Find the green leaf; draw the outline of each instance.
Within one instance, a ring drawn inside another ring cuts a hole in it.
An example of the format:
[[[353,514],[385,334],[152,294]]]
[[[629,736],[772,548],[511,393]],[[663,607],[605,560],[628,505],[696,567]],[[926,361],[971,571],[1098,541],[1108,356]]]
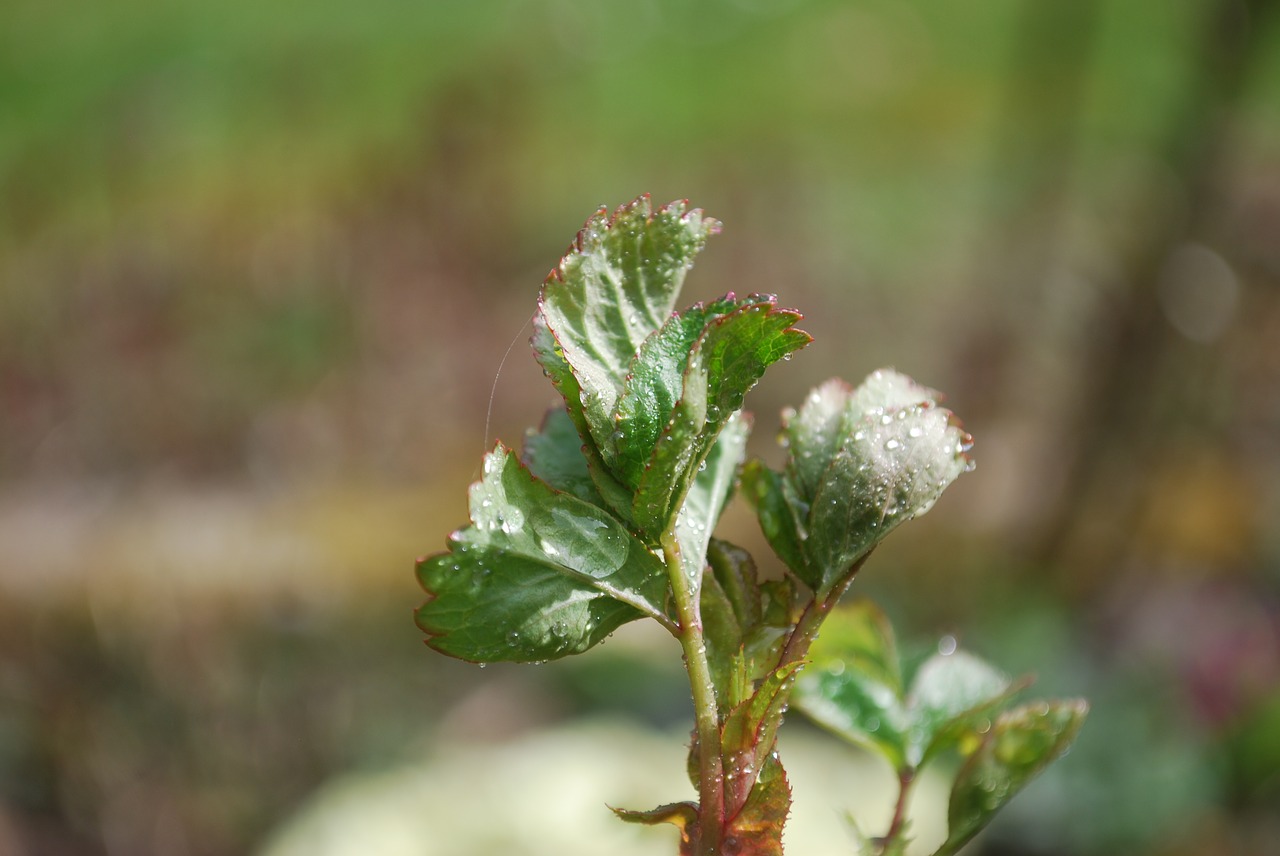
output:
[[[998,706],[1021,688],[1006,675],[972,654],[958,650],[948,654],[935,654],[922,664],[913,681],[907,699],[907,706],[912,724],[908,760],[912,766],[921,766],[931,757],[949,746],[959,745],[967,730],[964,726],[977,715]]]
[[[824,622],[822,635],[810,649],[811,666],[800,675],[795,692],[796,705],[810,718],[850,742],[873,750],[884,756],[896,771],[907,767],[910,721],[902,695],[900,668],[892,628],[883,612],[872,601],[861,599],[838,609]]]
[[[741,406],[746,393],[757,383],[767,367],[811,341],[809,335],[792,327],[800,316],[793,311],[776,308],[773,298],[760,298],[726,315],[713,319],[693,347],[682,379],[682,395],[657,443],[652,456],[641,477],[633,506],[633,519],[642,530],[655,537],[664,532],[679,509],[699,469],[723,427]]]
[[[646,338],[665,323],[674,306],[686,273],[708,236],[718,231],[718,223],[679,201],[654,211],[648,196],[643,196],[609,214],[603,208],[586,222],[576,241],[544,284],[539,303],[541,317],[555,336],[581,390],[581,402],[590,433],[599,449],[610,450],[613,415],[633,358]]]
[[[784,414],[784,440],[793,453],[790,463],[790,470],[800,494],[805,497],[814,496],[830,461],[863,419],[918,404],[937,404],[938,396],[936,392],[893,370],[883,369],[871,373],[856,389],[839,378],[829,380],[811,392],[799,412],[789,411]]]
[[[737,704],[748,695],[750,690],[742,650],[743,630],[732,603],[712,570],[708,568],[701,583],[700,594],[700,614],[707,657],[718,708],[722,713]]]
[[[801,663],[791,663],[767,676],[752,696],[733,709],[723,720],[721,738],[726,816],[733,817],[743,808],[775,746],[777,731],[782,721],[782,713],[788,703]]]
[[[418,624],[428,635],[428,644],[445,654],[477,662],[546,660],[586,650],[626,622],[647,614],[671,628],[672,624],[663,611],[668,581],[662,563],[607,512],[535,479],[510,450],[500,444],[485,459],[483,479],[472,486],[470,500],[471,525],[452,534],[449,551],[420,561],[418,577],[429,598],[416,613]]]
[[[633,359],[612,422],[614,430],[610,436],[610,445],[604,451],[606,460],[620,479],[634,489],[651,458],[655,447],[682,394],[684,373],[692,350],[711,320],[724,316],[754,301],[737,300],[730,295],[707,305],[699,304],[669,317],[660,329],[646,339]]]
[[[582,403],[580,386],[563,354],[561,346],[541,315],[534,318],[534,331],[531,342],[535,357],[565,402],[566,414],[581,439],[580,450],[586,462],[589,475],[599,494],[622,521],[631,522],[632,492],[615,478],[607,468],[588,426]]]
[[[860,671],[841,659],[831,659],[821,666],[816,664],[805,672],[798,681],[795,694],[797,706],[814,721],[850,742],[872,750],[883,756],[896,771],[907,768],[910,720],[901,699],[891,686]]]
[[[770,469],[756,458],[745,464],[742,475],[743,494],[755,508],[762,531],[775,553],[797,577],[812,587],[817,585],[818,578],[810,572],[804,555],[802,530],[794,513],[797,503],[789,502],[786,495],[784,476]]]
[[[794,623],[794,590],[787,580],[759,580],[754,562],[747,552],[727,542],[712,539],[708,552],[709,565],[702,584],[701,607],[708,657],[717,691],[718,705],[723,713],[737,706],[753,693],[758,682],[764,680],[776,666],[782,648]]]
[[[840,381],[830,381],[812,392],[799,412],[786,414],[783,438],[790,452],[787,469],[782,483],[754,482],[762,526],[784,552],[792,552],[788,540],[793,536],[802,540],[804,567],[787,564],[823,597],[855,571],[859,560],[900,523],[926,512],[954,479],[971,466],[966,454],[972,443],[948,411],[936,405],[935,394],[896,372],[884,370],[872,374],[854,391]],[[789,504],[795,523],[793,533],[779,509],[779,496]]]
[[[981,744],[962,766],[953,785],[948,812],[949,836],[934,856],[951,856],[988,824],[996,812],[1031,780],[1065,752],[1078,733],[1089,708],[1082,699],[1027,704],[1006,712],[997,719]]]
[[[929,510],[945,488],[968,466],[962,452],[967,442],[962,431],[952,423],[950,412],[923,404],[864,419],[832,460],[814,495],[808,523],[808,555],[812,564],[821,570],[823,584],[818,591],[824,593],[896,526]]]
[[[881,752],[897,771],[915,769],[946,748],[958,748],[990,713],[1023,687],[973,655],[960,651],[932,656],[919,668],[908,691],[904,692],[899,658],[888,618],[870,600],[861,599],[837,610],[824,624],[822,635],[810,650],[811,666],[798,680],[796,703],[807,715],[849,741]]]
[[[624,821],[644,825],[656,825],[666,823],[674,824],[682,829],[696,822],[697,812],[697,805],[688,801],[663,805],[651,810],[641,811],[610,807],[615,815]]]
[[[901,669],[894,632],[887,616],[871,599],[859,598],[837,608],[823,625],[822,636],[811,647],[809,655],[814,668],[859,672],[891,688],[896,696],[901,696],[903,692]]]
[[[749,416],[740,412],[732,415],[716,439],[704,462],[694,476],[693,483],[677,516],[675,530],[681,551],[681,561],[686,574],[698,576],[706,564],[706,557],[713,530],[718,522],[737,482],[738,469],[744,457],[751,424]]]
[[[763,610],[762,597],[756,565],[750,554],[741,548],[722,540],[712,539],[707,552],[708,560],[713,575],[724,594],[737,624],[745,633],[760,624]]]
[[[799,616],[798,598],[794,583],[788,578],[774,580],[764,580],[759,583],[760,618],[754,626],[747,629],[744,639],[742,655],[746,679],[750,683],[759,682],[778,661]]]
[[[553,488],[603,508],[607,507],[591,476],[581,440],[569,415],[562,407],[548,410],[540,428],[527,434],[523,450],[522,461],[532,474]]]

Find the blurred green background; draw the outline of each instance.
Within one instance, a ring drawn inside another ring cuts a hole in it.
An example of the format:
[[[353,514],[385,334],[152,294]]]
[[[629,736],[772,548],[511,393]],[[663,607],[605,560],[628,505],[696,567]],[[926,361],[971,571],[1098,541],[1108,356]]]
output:
[[[412,623],[413,561],[465,520],[465,489],[494,436],[514,444],[555,397],[523,346],[538,286],[588,214],[648,192],[659,202],[685,197],[725,223],[689,280],[687,299],[766,290],[802,311],[817,341],[753,392],[756,453],[776,462],[777,411],[823,379],[892,365],[941,390],[977,439],[978,470],[877,553],[858,586],[892,611],[904,637],[924,646],[944,632],[1012,671],[1037,671],[1042,694],[1086,694],[1095,708],[1077,747],[970,849],[974,854],[1266,854],[1280,839],[1280,14],[1271,0],[628,0],[362,0],[119,0],[105,4],[9,0],[0,5],[0,852],[7,854],[226,854],[285,851],[298,817],[319,816],[370,853],[536,853],[535,841],[467,844],[469,831],[510,813],[509,794],[468,799],[466,779],[451,788],[460,812],[405,834],[406,850],[376,840],[392,812],[315,809],[345,784],[383,776],[369,803],[420,813],[395,775],[447,776],[521,759],[533,773],[519,792],[556,800],[538,771],[628,763],[614,782],[633,780],[652,753],[609,754],[616,733],[588,739],[605,719],[643,740],[678,738],[690,705],[673,647],[640,632],[558,665],[480,670],[428,653]],[[617,798],[608,784],[565,800],[593,824]],[[772,562],[746,511],[733,509],[725,531]],[[671,800],[686,797],[678,750],[656,773]],[[673,835],[643,830],[639,852],[671,852]],[[460,746],[475,753],[449,767],[439,753]],[[833,817],[855,797],[823,793]],[[305,853],[328,853],[323,822]]]

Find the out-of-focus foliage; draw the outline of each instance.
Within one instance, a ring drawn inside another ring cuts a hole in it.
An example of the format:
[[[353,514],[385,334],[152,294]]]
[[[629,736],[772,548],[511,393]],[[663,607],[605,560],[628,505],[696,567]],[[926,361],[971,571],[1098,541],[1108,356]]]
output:
[[[1182,852],[1224,847],[1260,854],[1278,837],[1274,698],[1280,681],[1280,287],[1280,34],[1275,3],[1262,0],[893,3],[880,0],[390,3],[125,0],[95,4],[0,2],[0,826],[0,852],[244,853],[331,774],[403,760],[406,746],[458,733],[505,734],[598,704],[612,642],[575,664],[473,691],[475,674],[426,656],[401,605],[414,596],[410,561],[423,536],[464,518],[459,495],[496,435],[517,446],[527,415],[550,402],[532,361],[512,357],[499,379],[489,437],[484,416],[498,359],[527,318],[531,297],[584,211],[607,199],[688,197],[730,219],[688,299],[761,291],[806,309],[817,342],[755,391],[757,454],[773,455],[769,413],[826,377],[886,363],[936,384],[983,442],[980,467],[923,526],[933,539],[885,546],[871,592],[889,603],[908,642],[965,627],[964,645],[1017,672],[1040,668],[1040,692],[1088,695],[1095,707],[1074,751],[1018,797],[976,845],[1041,853]],[[647,710],[666,724],[686,698],[677,677],[656,675]],[[756,556],[768,553],[748,513],[735,505],[725,519]]]

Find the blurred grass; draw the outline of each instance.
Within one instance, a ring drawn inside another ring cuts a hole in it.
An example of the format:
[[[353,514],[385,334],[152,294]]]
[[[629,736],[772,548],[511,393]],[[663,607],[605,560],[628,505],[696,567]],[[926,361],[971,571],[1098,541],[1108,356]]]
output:
[[[465,516],[464,489],[479,461],[493,375],[512,336],[518,342],[497,383],[491,432],[513,443],[553,397],[520,344],[538,283],[596,204],[687,197],[726,223],[689,282],[689,298],[772,290],[803,311],[817,344],[756,390],[757,451],[775,460],[776,411],[818,380],[893,364],[946,391],[978,441],[979,465],[907,540],[886,545],[864,581],[920,639],[955,632],[997,663],[1038,670],[1051,691],[1094,696],[1096,711],[1078,751],[989,838],[987,853],[1180,853],[1201,844],[1265,853],[1280,765],[1269,735],[1280,675],[1280,545],[1272,522],[1280,508],[1279,331],[1280,57],[1273,3],[1106,0],[1074,4],[818,0],[367,2],[124,0],[104,6],[12,0],[0,5],[0,852],[230,854],[253,847],[332,775],[386,768],[471,722],[479,739],[615,707],[615,674],[634,667],[645,721],[665,727],[682,717],[686,691],[640,643],[539,670],[470,669],[426,654],[410,621],[413,555],[436,549]],[[1240,294],[1229,328],[1212,343],[1181,339],[1159,307],[1160,263],[1186,241],[1217,254]],[[1089,473],[1058,552],[1033,549],[1076,467]],[[1138,382],[1095,413],[1091,388],[1131,364]],[[1080,434],[1100,422],[1110,444],[1079,462]],[[730,536],[763,549],[746,513],[734,510]],[[1239,87],[1226,86],[1220,44],[1242,60]],[[1249,37],[1214,41],[1222,14]],[[1109,326],[1132,303],[1145,323]]]

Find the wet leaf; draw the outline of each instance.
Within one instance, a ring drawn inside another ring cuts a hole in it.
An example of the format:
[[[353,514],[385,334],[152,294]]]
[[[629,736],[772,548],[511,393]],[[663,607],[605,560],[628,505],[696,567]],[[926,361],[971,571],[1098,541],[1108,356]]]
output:
[[[723,540],[713,539],[708,554],[710,568],[724,591],[739,625],[746,631],[760,623],[762,616],[761,593],[756,565],[750,554],[741,548]]]
[[[836,609],[823,625],[823,633],[810,649],[811,664],[798,679],[795,695],[796,705],[810,718],[852,743],[871,749],[884,756],[896,771],[907,765],[909,719],[904,703],[899,661],[892,629],[887,617],[872,601],[860,599]]]
[[[753,470],[749,475],[750,491],[767,538],[794,573],[823,598],[856,570],[857,563],[885,536],[903,522],[926,512],[951,482],[970,465],[966,453],[972,441],[959,427],[950,412],[936,405],[935,393],[896,372],[884,370],[873,373],[855,390],[840,381],[829,381],[812,392],[799,412],[786,413],[783,438],[789,453],[785,473],[772,475]]]
[[[746,463],[742,475],[743,494],[755,509],[762,531],[775,553],[797,577],[813,588],[819,580],[809,569],[803,550],[803,530],[795,515],[797,503],[789,502],[785,493],[785,483],[783,475],[770,469],[756,458]]]
[[[793,452],[789,464],[789,471],[801,496],[811,497],[816,493],[831,460],[865,418],[928,402],[936,405],[938,396],[936,392],[893,370],[883,369],[872,373],[855,389],[841,379],[830,379],[812,391],[799,411],[786,414],[784,436]]]
[[[708,237],[718,231],[718,223],[678,201],[654,211],[648,196],[641,197],[610,214],[603,208],[587,221],[571,248],[545,282],[539,302],[540,317],[553,333],[581,390],[584,418],[599,450],[611,449],[612,419],[634,356],[646,339],[664,324],[673,309],[687,271]]]
[[[709,566],[704,578],[701,602],[708,653],[719,704],[723,712],[732,709],[752,694],[757,683],[765,679],[776,665],[783,645],[794,622],[794,590],[787,580],[759,581],[755,562],[745,550],[723,541],[712,539],[708,553]]]
[[[581,389],[564,355],[559,343],[541,315],[534,318],[534,332],[531,342],[535,357],[564,400],[566,414],[579,435],[581,452],[586,462],[588,473],[599,494],[619,519],[630,523],[632,492],[619,482],[608,469],[587,423],[581,397]]]
[[[837,610],[824,625],[823,635],[810,649],[811,664],[797,682],[796,703],[809,717],[851,742],[878,751],[898,771],[917,769],[938,753],[964,744],[1019,689],[1007,676],[963,650],[933,656],[923,664],[904,693],[898,655],[888,618],[870,601],[859,600]]]
[[[445,654],[477,662],[546,660],[586,650],[627,621],[646,615],[670,624],[663,611],[668,579],[660,561],[606,511],[536,480],[511,451],[500,444],[485,459],[483,479],[471,487],[471,525],[452,534],[449,551],[424,559],[418,566],[418,578],[430,597],[416,613],[418,624],[428,635],[428,644]]]
[[[859,598],[838,607],[823,626],[822,636],[810,649],[810,658],[816,668],[834,668],[841,663],[846,670],[857,671],[891,688],[900,697],[903,691],[901,668],[892,626],[886,614],[871,599]]]
[[[989,823],[995,813],[1031,780],[1066,751],[1078,733],[1089,708],[1082,699],[1027,704],[1008,711],[997,718],[977,749],[967,760],[957,775],[952,791],[948,812],[948,837],[934,856],[948,856],[955,853]]]
[[[752,422],[746,414],[739,412],[733,414],[721,430],[705,460],[694,475],[693,481],[677,517],[675,529],[681,552],[681,559],[685,572],[691,576],[700,576],[705,565],[712,534],[736,486],[738,471],[746,452],[746,445]]]
[[[791,802],[791,791],[785,772],[775,752],[770,752],[765,757],[756,782],[739,813],[729,818],[722,841],[722,852],[728,856],[782,856],[782,837]]]
[[[632,362],[613,419],[609,446],[604,449],[606,460],[621,480],[634,490],[651,458],[656,444],[682,395],[684,375],[691,352],[711,321],[758,301],[754,298],[736,299],[730,296],[707,304],[699,304],[670,316],[661,328],[644,341]]]
[[[811,565],[822,574],[818,592],[825,594],[879,541],[903,522],[928,511],[947,486],[968,466],[963,454],[967,437],[952,421],[950,412],[930,405],[915,405],[894,412],[865,417],[833,458],[813,495],[808,521],[807,554]]]
[[[816,722],[850,742],[870,749],[883,756],[896,771],[907,767],[910,720],[901,699],[890,686],[845,664],[841,659],[831,659],[823,666],[814,665],[803,674],[797,684],[795,698],[797,707]]]
[[[916,738],[910,745],[909,760],[913,766],[920,766],[937,753],[958,746],[973,727],[980,728],[986,713],[1004,702],[1021,688],[1006,675],[972,654],[958,650],[948,654],[935,654],[923,663],[915,676],[907,702]]]
[[[726,815],[732,818],[742,809],[766,765],[766,761],[774,750],[777,733],[801,663],[793,663],[769,674],[751,697],[737,706],[723,720],[721,737]]]
[[[591,476],[581,440],[567,412],[562,408],[553,408],[546,413],[542,426],[536,431],[531,431],[526,437],[521,460],[532,474],[554,488],[600,507],[607,507]]]
[[[718,580],[708,567],[701,584],[700,595],[700,612],[709,668],[716,693],[717,707],[722,712],[743,700],[750,693],[745,662],[742,652],[743,631],[732,604]]]
[[[674,517],[722,428],[741,407],[745,396],[769,366],[811,341],[809,335],[793,328],[800,314],[776,307],[772,298],[761,298],[726,315],[712,319],[690,353],[682,381],[682,395],[655,446],[654,452],[640,479],[632,509],[633,518],[641,530],[653,536],[663,532]]]

